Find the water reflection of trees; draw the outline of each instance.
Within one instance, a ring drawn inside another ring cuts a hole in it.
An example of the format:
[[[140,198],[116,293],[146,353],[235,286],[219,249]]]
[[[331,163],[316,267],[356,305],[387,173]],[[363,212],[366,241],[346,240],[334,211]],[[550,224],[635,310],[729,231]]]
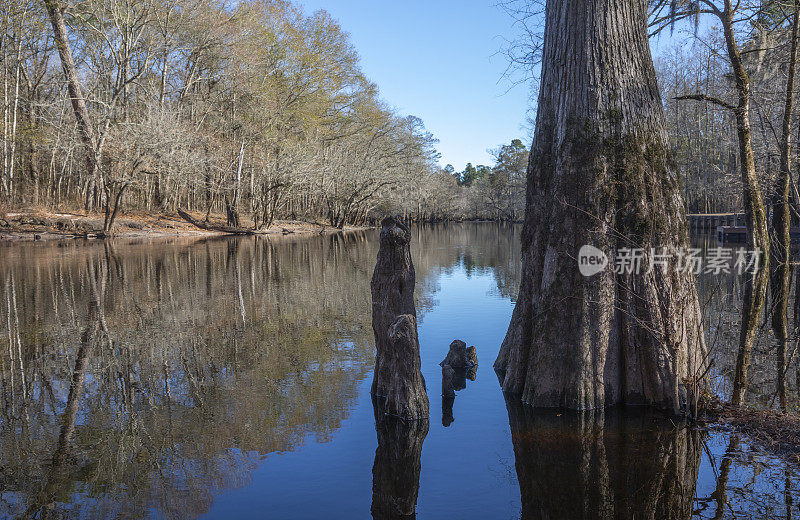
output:
[[[516,462],[516,470],[522,497],[522,519],[639,518],[687,519],[692,516],[694,494],[701,457],[700,433],[692,428],[674,426],[669,420],[642,414],[624,414],[620,412],[564,414],[534,410],[514,400],[508,400],[507,405]]]
[[[747,518],[782,518],[789,519],[797,517],[797,498],[800,494],[800,482],[797,478],[797,465],[778,459],[751,445],[734,433],[727,435],[715,433],[710,436],[704,450],[714,478],[713,486],[707,486],[706,492],[696,498],[695,517],[712,520]]]
[[[477,274],[493,276],[497,285],[497,290],[502,297],[514,298],[518,289],[521,268],[519,238],[521,226],[507,223],[489,223],[473,224],[449,223],[444,224],[416,226],[413,231],[415,241],[412,245],[412,253],[415,266],[422,266],[448,275],[457,267],[463,267],[468,278]],[[427,282],[435,283],[437,276],[429,276]],[[425,293],[433,293],[430,287]]]
[[[741,327],[741,314],[744,289],[744,279],[734,273],[706,274],[702,272],[697,278],[698,292],[702,309],[707,342],[714,364],[711,371],[714,392],[723,399],[730,398]],[[760,321],[749,372],[748,399],[767,406],[772,403],[776,385],[776,357],[775,340],[770,326],[768,301],[764,315]],[[787,383],[791,399],[797,400],[797,373],[799,357],[795,355],[790,364],[792,368],[787,373]],[[693,237],[693,246],[706,250],[720,246],[712,234]],[[789,311],[789,326],[790,336],[795,343],[800,336],[800,313]],[[792,297],[798,310],[797,285],[793,283]],[[794,276],[798,276],[800,272],[795,268]]]
[[[275,243],[263,239],[198,241],[146,246],[69,243],[6,249],[0,264],[0,279],[5,283],[4,343],[0,356],[0,465],[1,517],[26,513],[42,517],[144,517],[153,507],[168,517],[192,517],[207,510],[216,491],[244,484],[261,454],[295,449],[309,432],[324,441],[338,428],[356,396],[356,386],[372,362],[367,265],[375,261],[370,247],[350,247],[366,238],[364,234]]]
[[[373,360],[369,286],[378,246],[375,232],[275,241],[264,239],[177,240],[154,244],[65,242],[23,244],[0,249],[0,518],[28,513],[40,517],[143,517],[154,511],[169,518],[190,518],[206,512],[218,491],[247,484],[251,471],[265,453],[297,449],[309,435],[325,442],[347,416],[357,396],[358,383],[369,371]],[[693,494],[698,448],[693,434],[668,424],[651,430],[646,419],[583,419],[537,416],[508,407],[526,518],[561,507],[578,515],[638,512],[685,511],[685,493]],[[486,224],[452,224],[415,228],[412,249],[417,275],[417,306],[420,316],[433,305],[439,276],[462,268],[467,275],[493,275],[501,296],[513,297],[519,277],[519,249],[517,228]],[[740,285],[733,277],[699,277],[709,334],[719,334],[718,348],[737,344]],[[413,456],[425,435],[396,436],[378,429],[378,442]],[[377,492],[405,500],[385,477],[392,450],[376,453]],[[756,385],[767,387],[773,366],[766,343],[755,355]],[[726,486],[729,498],[757,496],[733,477]],[[712,518],[717,510],[716,496],[708,498],[707,512]],[[636,462],[644,452],[653,468]],[[635,481],[643,484],[642,494],[632,492]],[[734,470],[748,463],[734,459]]]
[[[263,454],[298,448],[309,433],[324,442],[340,425],[356,398],[357,386],[373,362],[369,283],[378,247],[375,232],[273,241],[264,238],[160,241],[154,244],[70,242],[21,244],[0,250],[0,281],[3,285],[0,324],[0,517],[26,513],[42,517],[142,517],[154,509],[167,517],[190,518],[208,510],[215,494],[224,489],[244,485]],[[495,270],[504,281],[515,276],[514,237],[496,233],[495,226],[453,226],[419,229],[414,247],[420,315],[432,305],[438,275],[462,263],[470,270]]]

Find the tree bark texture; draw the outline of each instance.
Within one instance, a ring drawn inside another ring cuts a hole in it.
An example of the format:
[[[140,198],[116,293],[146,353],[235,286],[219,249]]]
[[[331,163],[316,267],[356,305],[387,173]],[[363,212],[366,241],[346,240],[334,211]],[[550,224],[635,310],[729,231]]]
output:
[[[371,283],[372,299],[372,320],[376,346],[376,358],[371,393],[381,404],[385,413],[407,419],[429,419],[429,404],[424,379],[422,375],[414,300],[415,274],[410,252],[411,233],[407,226],[392,216],[383,220],[377,262]]]
[[[695,491],[702,451],[701,433],[690,427],[677,427],[665,418],[656,418],[642,413],[589,411],[561,414],[536,411],[513,399],[507,399],[516,470],[521,493],[523,520],[544,519],[555,520],[656,518],[661,519],[686,519],[692,516]]]
[[[648,44],[644,2],[611,0],[547,1],[542,78],[534,140],[527,173],[526,215],[522,235],[522,282],[510,326],[495,364],[504,390],[535,406],[587,410],[619,404],[649,404],[678,413],[686,401],[685,388],[705,371],[705,346],[693,274],[657,265],[650,271],[646,259],[639,272],[616,274],[610,267],[590,278],[579,274],[577,257],[580,247],[589,244],[609,254],[621,248],[666,249],[674,256],[688,247],[688,233],[678,177],[667,145],[662,105]]]

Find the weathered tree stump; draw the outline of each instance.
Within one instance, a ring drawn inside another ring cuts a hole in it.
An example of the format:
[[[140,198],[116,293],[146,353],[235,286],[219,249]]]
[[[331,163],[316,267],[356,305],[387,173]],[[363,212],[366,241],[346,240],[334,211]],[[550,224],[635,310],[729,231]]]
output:
[[[453,411],[453,406],[455,398],[455,392],[466,388],[467,379],[474,381],[477,373],[477,355],[475,346],[466,347],[464,341],[456,340],[451,343],[448,355],[440,364],[442,368],[442,424],[446,427],[454,422]]]
[[[406,419],[427,419],[429,415],[429,404],[424,379],[421,373],[421,364],[417,331],[416,314],[413,297],[415,281],[415,274],[410,252],[411,235],[408,227],[394,217],[387,217],[382,224],[377,262],[371,283],[373,328],[376,344],[376,357],[373,382],[371,392],[385,414],[393,415]]]
[[[477,367],[478,363],[477,352],[475,346],[471,346],[466,348],[466,359],[469,364],[469,368],[473,368]]]
[[[467,348],[466,343],[460,340],[454,340],[450,345],[448,353],[445,359],[439,364],[442,366],[448,365],[455,369],[461,369],[470,368],[477,365],[477,357],[476,350],[474,346]]]

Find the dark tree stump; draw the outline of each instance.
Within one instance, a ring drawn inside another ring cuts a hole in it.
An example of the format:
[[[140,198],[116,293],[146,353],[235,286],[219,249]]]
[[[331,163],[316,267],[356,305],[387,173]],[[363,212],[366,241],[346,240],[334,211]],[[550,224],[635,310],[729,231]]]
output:
[[[403,223],[392,217],[387,217],[382,224],[378,257],[371,284],[373,328],[376,344],[376,357],[373,382],[371,392],[385,413],[407,419],[427,419],[429,415],[429,404],[424,379],[421,373],[421,364],[417,331],[416,314],[413,297],[415,281],[415,275],[410,253],[411,232]]]
[[[465,369],[474,367],[478,365],[476,349],[474,346],[467,347],[465,342],[458,340],[454,340],[450,345],[448,353],[445,359],[439,364],[444,367],[444,366],[448,365],[455,369]]]
[[[471,346],[466,349],[466,360],[469,364],[469,368],[473,368],[477,367],[478,363],[476,348],[475,346]],[[474,378],[471,379],[474,380]]]
[[[465,389],[467,379],[475,381],[477,373],[477,355],[475,346],[467,347],[463,341],[456,340],[451,343],[447,357],[440,364],[442,368],[442,425],[447,427],[454,422],[453,409],[456,391]]]

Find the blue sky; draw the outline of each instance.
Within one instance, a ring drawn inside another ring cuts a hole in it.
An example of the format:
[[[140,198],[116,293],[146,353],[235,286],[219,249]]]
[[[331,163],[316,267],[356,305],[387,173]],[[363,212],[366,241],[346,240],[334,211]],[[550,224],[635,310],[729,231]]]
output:
[[[361,57],[362,68],[367,76],[379,86],[382,98],[403,114],[419,116],[440,141],[438,147],[442,155],[441,164],[452,163],[457,170],[462,170],[467,162],[475,164],[492,164],[492,158],[486,150],[520,137],[529,144],[524,126],[529,90],[524,85],[509,89],[510,84],[502,79],[507,63],[506,58],[498,53],[503,44],[502,38],[513,34],[513,20],[496,6],[496,0],[463,0],[459,2],[444,2],[440,0],[300,0],[308,13],[322,8],[332,14],[349,34]]]

